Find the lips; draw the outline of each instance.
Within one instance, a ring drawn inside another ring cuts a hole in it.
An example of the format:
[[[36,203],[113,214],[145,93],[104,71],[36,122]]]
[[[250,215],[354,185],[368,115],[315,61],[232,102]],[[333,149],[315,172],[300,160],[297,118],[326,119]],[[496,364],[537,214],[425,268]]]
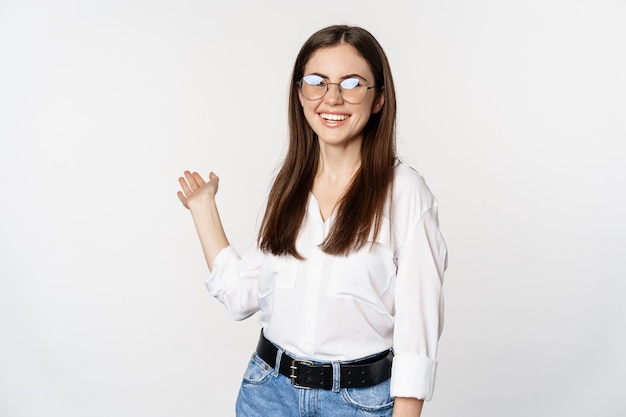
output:
[[[325,120],[333,122],[343,121],[347,120],[350,116],[345,114],[322,113],[321,113],[320,112],[320,117]]]

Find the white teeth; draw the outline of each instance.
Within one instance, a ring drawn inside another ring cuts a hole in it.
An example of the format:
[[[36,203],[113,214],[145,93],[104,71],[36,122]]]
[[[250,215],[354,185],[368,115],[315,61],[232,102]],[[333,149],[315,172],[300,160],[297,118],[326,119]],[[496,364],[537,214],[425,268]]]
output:
[[[331,114],[321,113],[320,115],[323,119],[333,121],[342,121],[347,119],[348,117],[347,115]]]

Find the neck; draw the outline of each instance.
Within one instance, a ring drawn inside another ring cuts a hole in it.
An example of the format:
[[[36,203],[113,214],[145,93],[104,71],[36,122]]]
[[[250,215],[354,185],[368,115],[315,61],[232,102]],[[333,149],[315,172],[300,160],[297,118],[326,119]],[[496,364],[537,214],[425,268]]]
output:
[[[337,205],[348,188],[360,166],[360,148],[354,147],[334,147],[326,145],[320,147],[320,153],[318,166],[311,191],[315,197],[319,205],[321,218],[325,221],[331,216]]]
[[[320,152],[318,165],[316,175],[318,179],[322,178],[330,182],[343,182],[352,178],[360,166],[361,162],[360,142],[348,144],[347,146],[332,146],[325,144],[320,144]]]

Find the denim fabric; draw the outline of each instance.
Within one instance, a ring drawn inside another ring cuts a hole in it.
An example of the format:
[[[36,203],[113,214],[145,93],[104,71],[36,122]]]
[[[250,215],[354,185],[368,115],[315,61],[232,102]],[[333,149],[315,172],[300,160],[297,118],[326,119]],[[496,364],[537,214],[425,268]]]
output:
[[[293,387],[289,378],[277,373],[256,354],[252,354],[243,378],[236,405],[236,417],[391,417],[393,409],[393,399],[390,395],[390,380],[371,387],[361,388],[344,388],[337,390],[307,389],[301,389]]]

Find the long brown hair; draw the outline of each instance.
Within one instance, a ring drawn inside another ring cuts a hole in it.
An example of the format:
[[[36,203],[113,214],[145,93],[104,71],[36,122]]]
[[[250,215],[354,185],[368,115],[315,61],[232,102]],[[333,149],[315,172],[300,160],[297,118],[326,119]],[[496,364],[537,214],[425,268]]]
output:
[[[365,246],[372,232],[375,239],[380,231],[386,203],[393,181],[393,168],[396,160],[395,141],[396,100],[391,70],[385,53],[375,38],[366,30],[359,27],[343,25],[335,25],[320,30],[312,35],[303,45],[296,59],[292,75],[289,102],[289,126],[290,136],[287,154],[270,192],[265,213],[258,236],[259,245],[262,250],[277,255],[290,255],[302,259],[296,248],[296,240],[305,215],[309,193],[312,187],[319,159],[319,147],[318,138],[307,122],[298,98],[298,81],[303,77],[306,64],[316,50],[344,43],[353,46],[369,65],[374,77],[377,94],[384,94],[384,104],[381,111],[372,114],[363,132],[360,167],[347,191],[340,200],[335,221],[329,234],[321,246],[324,252],[336,255],[346,255]]]

